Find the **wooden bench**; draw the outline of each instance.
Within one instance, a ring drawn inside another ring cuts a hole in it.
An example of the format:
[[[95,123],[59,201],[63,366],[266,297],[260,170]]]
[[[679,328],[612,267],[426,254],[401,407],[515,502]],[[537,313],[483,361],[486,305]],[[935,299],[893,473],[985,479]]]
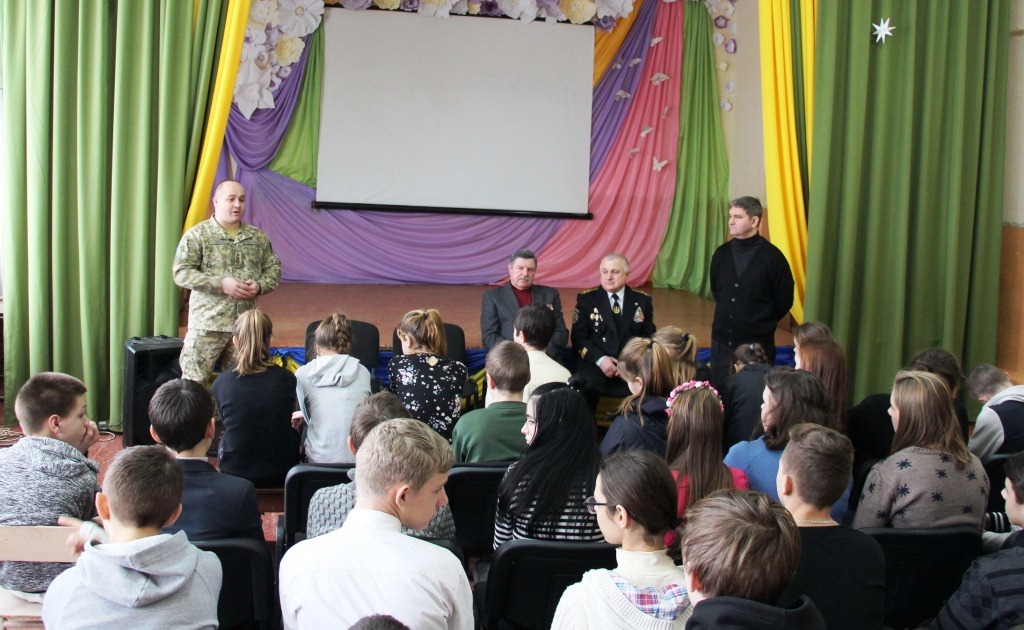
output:
[[[284,513],[284,487],[281,488],[265,488],[256,490],[259,510],[261,514],[268,513]]]
[[[76,556],[65,543],[72,530],[66,527],[54,526],[0,526],[0,561],[48,562],[76,562]],[[0,588],[0,628],[37,628],[42,627],[41,613],[43,604],[28,602]]]

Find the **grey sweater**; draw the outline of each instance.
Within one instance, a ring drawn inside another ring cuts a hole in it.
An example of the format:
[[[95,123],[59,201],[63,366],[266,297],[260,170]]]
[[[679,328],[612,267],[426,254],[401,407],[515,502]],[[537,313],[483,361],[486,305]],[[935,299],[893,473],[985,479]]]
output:
[[[42,616],[45,627],[66,630],[90,628],[152,628],[201,629],[218,627],[217,607],[222,581],[222,567],[214,553],[202,551],[191,545],[183,531],[173,535],[161,534],[125,543],[88,544],[76,565],[56,578],[45,595]]]
[[[94,504],[95,496],[99,489],[97,482],[98,464],[67,443],[52,438],[26,436],[11,447],[0,451],[0,477],[5,481],[0,486],[0,525],[13,526],[57,525],[57,518],[63,514],[87,521],[95,515]],[[0,587],[27,592],[44,592],[55,577],[73,565],[65,563],[0,562]]]

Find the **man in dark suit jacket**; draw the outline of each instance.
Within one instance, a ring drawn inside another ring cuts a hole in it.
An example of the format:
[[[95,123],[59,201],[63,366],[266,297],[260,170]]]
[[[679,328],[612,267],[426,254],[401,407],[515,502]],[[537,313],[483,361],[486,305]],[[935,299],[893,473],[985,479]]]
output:
[[[628,386],[619,377],[617,366],[618,356],[628,341],[634,337],[651,337],[656,330],[653,318],[653,304],[649,295],[626,286],[630,266],[624,255],[615,253],[606,255],[600,263],[601,285],[579,293],[573,317],[571,336],[573,347],[578,356],[577,373],[586,377],[591,387],[602,395],[620,397],[629,396]]]
[[[557,360],[568,343],[569,334],[563,317],[559,293],[555,288],[533,284],[537,266],[537,256],[530,250],[519,249],[510,258],[508,267],[510,282],[484,292],[481,313],[482,341],[485,349],[489,350],[503,340],[513,341],[513,322],[520,308],[532,304],[544,304],[553,310],[556,320],[555,332],[546,350],[547,354]]]
[[[214,437],[213,398],[205,387],[191,380],[176,379],[163,384],[154,395],[149,405],[150,431],[153,439],[175,451],[184,471],[184,487],[181,516],[174,523],[163,529],[165,534],[184,530],[190,540],[210,540],[245,537],[263,541],[264,537],[255,488],[251,481],[218,472],[208,461],[206,455]]]

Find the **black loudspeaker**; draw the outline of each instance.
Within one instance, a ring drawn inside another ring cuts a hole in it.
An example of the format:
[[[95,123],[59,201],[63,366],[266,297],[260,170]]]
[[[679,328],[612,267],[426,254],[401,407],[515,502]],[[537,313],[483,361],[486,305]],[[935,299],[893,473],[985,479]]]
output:
[[[155,337],[132,337],[126,341],[125,346],[123,389],[123,446],[150,445],[155,443],[149,432],[150,426],[148,406],[156,390],[163,384],[171,380],[181,377],[179,358],[183,345],[183,339],[161,336]]]

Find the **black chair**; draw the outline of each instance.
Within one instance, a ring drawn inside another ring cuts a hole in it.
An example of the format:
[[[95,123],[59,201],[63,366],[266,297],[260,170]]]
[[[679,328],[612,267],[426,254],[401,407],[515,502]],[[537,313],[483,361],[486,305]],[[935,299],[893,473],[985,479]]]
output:
[[[380,381],[376,377],[380,356],[380,334],[378,328],[373,324],[357,320],[349,320],[352,330],[352,344],[348,354],[359,360],[361,364],[369,370],[371,375],[371,392],[380,391]],[[317,320],[312,322],[307,326],[305,340],[305,350],[307,363],[316,357],[315,332],[322,320]]]
[[[467,365],[465,334],[461,326],[450,323],[443,324],[447,345],[447,352],[445,357],[459,361]],[[462,398],[465,399],[466,412],[482,407],[483,400],[475,382],[472,378],[467,378],[463,387]],[[393,356],[400,356],[404,355],[397,328],[393,330],[392,344]]]
[[[502,628],[521,628],[542,630],[550,627],[558,603],[566,587],[580,581],[586,571],[600,568],[613,569],[616,565],[615,547],[606,543],[543,541],[519,539],[504,543],[494,552],[489,570],[484,607],[479,618],[487,630]]]
[[[312,498],[317,490],[351,481],[348,474],[354,464],[300,464],[291,468],[286,477],[284,491],[284,514],[278,519],[277,534],[277,555],[279,561],[290,547],[305,538],[309,506]]]
[[[990,489],[986,512],[1003,512],[1005,508],[1005,503],[1001,493],[1005,486],[1006,475],[1005,470],[1005,463],[1013,455],[1009,454],[1003,455],[996,455],[983,465],[990,482]]]
[[[219,627],[224,630],[259,629],[280,628],[280,610],[277,589],[275,585],[275,568],[273,560],[266,544],[252,539],[237,538],[211,541],[192,541],[197,548],[217,554],[223,570],[223,580],[218,603]]]
[[[883,528],[869,528],[861,530],[875,538],[883,549],[886,565],[885,625],[894,628],[915,627],[936,615],[948,599],[959,587],[964,573],[982,552],[980,532],[972,525],[931,530]]]
[[[445,488],[456,529],[456,540],[464,550],[467,556],[485,556],[493,550],[494,520],[499,486],[507,469],[508,463],[497,463],[493,465],[460,465],[452,468]]]

